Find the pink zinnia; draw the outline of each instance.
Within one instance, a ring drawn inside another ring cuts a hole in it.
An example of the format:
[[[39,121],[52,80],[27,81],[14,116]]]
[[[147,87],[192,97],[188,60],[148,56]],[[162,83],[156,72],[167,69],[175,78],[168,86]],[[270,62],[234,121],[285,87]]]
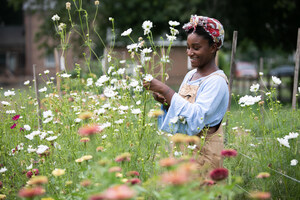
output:
[[[228,170],[224,168],[218,168],[213,170],[212,170],[209,175],[210,175],[210,178],[216,181],[219,181],[224,179],[228,177]]]
[[[79,128],[78,133],[82,136],[87,136],[94,135],[94,134],[102,132],[104,128],[98,125],[89,125]]]
[[[251,192],[250,194],[250,198],[257,199],[264,199],[262,200],[266,199],[270,199],[271,198],[271,194],[268,192]]]
[[[132,178],[131,180],[130,178],[127,182],[132,184],[133,185],[141,183],[141,180],[138,178]]]
[[[129,171],[128,173],[127,171],[127,176],[139,176],[140,175],[139,172],[135,171]]]
[[[118,185],[108,188],[105,192],[104,190],[103,196],[104,194],[105,199],[114,200],[122,200],[129,199],[133,198],[136,194],[135,191],[126,185]]]
[[[12,117],[12,121],[13,120],[15,121],[19,119],[20,115],[14,115],[16,116]]]
[[[10,128],[10,129],[14,129],[17,125],[15,122]]]
[[[23,188],[20,190],[18,195],[21,197],[26,198],[32,198],[36,196],[42,195],[46,192],[45,191],[42,187],[37,186],[39,187],[31,188]]]
[[[39,175],[39,170],[35,168],[35,169],[32,170],[32,171],[36,176]]]
[[[237,151],[233,149],[226,149],[221,151],[221,155],[224,157],[233,157],[237,156]]]
[[[26,174],[27,178],[31,178],[33,174],[33,172],[32,171],[28,171]]]

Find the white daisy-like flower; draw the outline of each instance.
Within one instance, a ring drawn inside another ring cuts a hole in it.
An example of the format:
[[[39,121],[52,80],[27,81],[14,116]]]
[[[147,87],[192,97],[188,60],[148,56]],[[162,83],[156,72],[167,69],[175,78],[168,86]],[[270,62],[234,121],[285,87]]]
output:
[[[122,36],[129,36],[131,34],[132,30],[132,28],[127,29],[129,30],[124,31],[121,35]]]
[[[7,90],[9,91],[4,92],[4,96],[14,96],[15,95],[15,91]]]
[[[54,116],[51,110],[46,110],[48,111],[44,111],[43,114],[43,118],[53,117]]]
[[[50,71],[49,70],[45,70],[44,73],[45,74],[49,74]]]
[[[52,141],[56,139],[57,139],[58,136],[49,136],[51,137],[47,137],[46,140],[48,141]]]
[[[4,172],[8,170],[6,169],[8,168],[4,167],[0,169],[0,173],[4,173]]]
[[[259,89],[260,85],[257,83],[258,84],[254,84],[250,86],[250,91],[253,92],[257,92]]]
[[[175,157],[179,157],[183,155],[183,153],[178,151],[175,151],[174,154]]]
[[[93,84],[93,79],[92,78],[88,78],[87,81],[87,87],[94,85]]]
[[[289,135],[287,135],[283,138],[288,139],[293,139],[298,137],[300,135],[298,133],[290,132]]]
[[[144,30],[144,35],[146,35],[150,33],[150,29],[153,27],[153,23],[151,21],[147,20],[148,21],[144,21],[142,25],[142,27]]]
[[[30,83],[30,81],[28,80],[24,82],[24,85],[29,85]]]
[[[33,165],[32,162],[30,165],[25,168],[28,170],[32,169]]]
[[[261,96],[260,95],[258,96],[253,96],[245,95],[245,96],[240,98],[239,100],[239,104],[242,106],[253,105],[261,100]]]
[[[7,109],[6,114],[15,114],[17,112],[14,110],[8,110]]]
[[[292,160],[291,161],[290,165],[292,166],[296,166],[298,164],[298,160],[294,159]]]
[[[132,109],[131,112],[133,114],[140,114],[141,112],[142,111],[138,108],[136,109]]]
[[[30,131],[31,129],[32,128],[28,125],[24,125],[23,127],[26,131]]]
[[[146,74],[144,78],[145,81],[150,82],[153,80],[153,76],[150,74]]]
[[[129,85],[129,86],[134,87],[135,87],[139,85],[139,81],[138,81],[134,79],[132,79]]]
[[[192,150],[193,150],[198,146],[196,145],[189,145],[186,147]]]
[[[134,51],[132,50],[137,51],[139,47],[137,43],[132,43],[134,44],[127,45],[126,47],[130,53],[131,52]]]
[[[9,106],[11,104],[9,102],[5,101],[1,101],[1,103],[5,106]]]
[[[49,147],[45,145],[39,145],[36,151],[37,154],[41,154],[44,153],[48,148],[49,150]]]
[[[161,58],[161,62],[166,63],[170,63],[169,56],[165,56],[165,55]]]
[[[60,76],[64,78],[68,78],[72,75],[70,74],[64,73],[60,75]]]
[[[118,68],[117,74],[122,75],[124,74],[126,69],[124,68],[120,68],[119,70]]]
[[[273,80],[274,84],[279,85],[281,84],[281,80],[277,77],[276,76],[272,76],[272,82]]]
[[[138,100],[136,103],[136,105],[140,105],[141,104],[141,100]]]
[[[124,111],[130,109],[128,108],[130,107],[126,106],[121,105],[120,107],[119,105],[119,109]]]
[[[48,88],[44,87],[40,89],[39,92],[46,92],[48,90],[46,89]]]
[[[120,60],[119,63],[121,64],[125,64],[126,62],[126,60]]]
[[[180,33],[179,32],[177,29],[176,29],[172,27],[170,27],[170,33],[174,36]]]
[[[289,142],[288,139],[284,138],[277,138],[278,142],[282,145],[287,147],[290,148]]]
[[[32,148],[32,145],[29,145],[27,149],[27,152],[30,153],[36,152],[36,148]]]
[[[60,18],[56,13],[51,19],[54,21],[56,21],[60,20]]]
[[[180,23],[176,21],[171,21],[171,20],[168,22],[170,26],[176,26],[180,25]]]
[[[119,93],[117,92],[115,92],[113,87],[106,87],[104,90],[103,94],[107,97],[110,98],[115,96]]]
[[[174,42],[172,41],[176,40],[176,36],[174,36],[166,34],[167,39],[171,42]]]
[[[259,72],[259,75],[262,76],[263,76],[264,73],[263,72]]]
[[[111,123],[109,122],[105,122],[107,123],[103,123],[102,126],[104,128],[110,127],[111,125]]]
[[[151,47],[149,48],[144,48],[142,51],[142,53],[147,54],[147,53],[151,53],[152,51]]]
[[[122,119],[120,119],[114,122],[117,124],[122,124],[124,120]]]
[[[66,24],[64,23],[60,23],[58,26],[58,30],[60,31],[64,31],[62,30],[66,28]]]
[[[105,134],[100,138],[104,139],[108,136]]]
[[[177,116],[173,117],[171,120],[170,118],[170,123],[173,123],[174,124],[178,122],[179,118],[180,117]]]

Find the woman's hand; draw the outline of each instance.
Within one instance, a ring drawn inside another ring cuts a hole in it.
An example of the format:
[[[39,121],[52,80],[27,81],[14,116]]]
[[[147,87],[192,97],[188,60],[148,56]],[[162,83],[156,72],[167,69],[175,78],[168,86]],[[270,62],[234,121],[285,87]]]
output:
[[[152,92],[154,93],[152,94],[155,100],[161,103],[162,104],[164,104],[166,100],[167,99],[163,98],[165,97],[160,94],[156,92]]]
[[[143,87],[148,90],[150,90],[154,92],[161,93],[162,87],[163,89],[165,85],[166,86],[165,84],[158,80],[154,78],[150,81],[151,82],[145,81],[143,83]]]

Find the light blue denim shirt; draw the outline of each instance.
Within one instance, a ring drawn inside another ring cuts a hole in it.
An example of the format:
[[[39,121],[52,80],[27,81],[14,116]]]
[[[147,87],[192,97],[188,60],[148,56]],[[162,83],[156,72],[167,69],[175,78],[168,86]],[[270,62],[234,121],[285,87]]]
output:
[[[228,105],[229,99],[229,95],[228,86],[225,79],[218,75],[214,75],[209,77],[200,84],[197,94],[195,102],[191,103],[186,100],[177,93],[174,94],[171,100],[170,106],[167,112],[162,116],[158,120],[158,125],[162,131],[165,131],[171,133],[183,133],[189,135],[194,135],[199,133],[205,126],[212,127],[218,125],[222,120],[226,112]],[[181,85],[179,91],[185,83],[192,85],[198,85],[205,77],[192,81],[190,80],[192,76],[196,71],[196,68],[187,73]],[[224,74],[223,70],[219,70],[213,73]],[[182,120],[175,120],[179,117]]]

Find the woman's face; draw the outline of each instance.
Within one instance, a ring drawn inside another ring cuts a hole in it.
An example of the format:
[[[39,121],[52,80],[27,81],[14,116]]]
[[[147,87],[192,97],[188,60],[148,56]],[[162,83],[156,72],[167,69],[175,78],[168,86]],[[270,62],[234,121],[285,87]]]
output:
[[[210,63],[213,58],[214,60],[214,56],[216,51],[216,45],[213,45],[209,46],[209,43],[207,39],[204,39],[204,37],[199,35],[195,33],[192,33],[188,35],[187,40],[187,54],[190,58],[192,67],[201,69],[205,67],[208,63]]]

